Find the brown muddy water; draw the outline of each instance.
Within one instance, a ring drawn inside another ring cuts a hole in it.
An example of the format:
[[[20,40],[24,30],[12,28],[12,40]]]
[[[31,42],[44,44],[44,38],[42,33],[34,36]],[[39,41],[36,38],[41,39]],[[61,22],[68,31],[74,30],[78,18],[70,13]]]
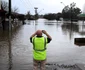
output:
[[[74,44],[74,38],[85,37],[85,36],[84,32],[82,35],[82,30],[83,32],[85,31],[84,26],[84,24],[82,24],[82,21],[80,21],[77,23],[73,23],[72,26],[68,23],[58,22],[54,20],[53,21],[49,21],[44,19],[40,19],[36,21],[31,20],[33,21],[26,21],[26,24],[21,26],[15,30],[11,32],[11,34],[6,31],[4,31],[0,30],[0,70],[21,70],[20,68],[26,67],[24,68],[28,67],[28,65],[32,64],[32,44],[30,42],[30,38],[31,34],[35,32],[35,31],[39,29],[46,30],[52,37],[52,41],[46,46],[48,46],[47,51],[47,61],[48,63],[51,62],[70,64],[74,64],[77,63],[81,64],[85,64],[85,46],[81,46],[81,47]],[[45,36],[44,33],[43,35]]]

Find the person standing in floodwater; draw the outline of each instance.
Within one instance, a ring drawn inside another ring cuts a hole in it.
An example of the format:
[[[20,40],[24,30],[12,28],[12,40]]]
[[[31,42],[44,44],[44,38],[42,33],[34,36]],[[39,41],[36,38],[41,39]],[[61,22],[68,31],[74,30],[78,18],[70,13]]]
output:
[[[31,35],[30,40],[30,41],[33,45],[33,70],[38,70],[38,66],[40,65],[40,70],[45,70],[46,58],[47,57],[46,54],[46,45],[48,42],[49,44],[52,39],[50,35],[44,30],[38,30],[33,34]],[[48,37],[46,38],[43,36],[41,35],[44,34]]]

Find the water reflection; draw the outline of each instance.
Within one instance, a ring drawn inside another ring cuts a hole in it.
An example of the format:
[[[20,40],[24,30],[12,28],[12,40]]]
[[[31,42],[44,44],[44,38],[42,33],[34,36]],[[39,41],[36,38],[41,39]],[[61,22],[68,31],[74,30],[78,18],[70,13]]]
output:
[[[53,25],[57,23],[57,21],[55,20],[46,20],[44,21],[45,25]]]
[[[9,33],[8,36],[8,41],[9,45],[8,50],[9,62],[9,66],[8,70],[12,70],[12,64],[13,66],[12,59],[12,48],[11,41],[12,35],[12,31],[9,31],[11,32],[7,32]]]
[[[33,21],[25,21],[28,23],[25,25],[21,25],[23,26],[16,28],[18,29],[13,30],[11,34],[10,34],[6,31],[0,31],[0,63],[1,67],[0,65],[0,70],[25,70],[25,68],[29,69],[28,66],[30,64],[32,64],[32,45],[29,40],[31,34],[37,30],[38,29],[44,29],[51,35],[53,39],[51,43],[48,46],[48,51],[47,49],[48,56],[47,54],[48,60],[46,61],[51,62],[57,62],[61,63],[59,62],[66,63],[85,63],[85,54],[84,56],[85,51],[85,47],[82,47],[80,48],[75,45],[74,45],[73,41],[74,37],[81,36],[80,33],[82,30],[80,26],[83,26],[78,24],[73,23],[72,25],[67,23],[57,22],[55,20],[53,21],[49,21],[44,19],[40,19],[36,21],[31,20]],[[36,23],[37,25],[34,24]],[[84,33],[83,35],[85,36]],[[70,36],[70,40],[69,38]]]
[[[70,24],[71,23],[63,23],[62,26],[61,26],[64,33],[65,34],[69,33],[70,40],[72,36],[73,37],[72,35],[75,33],[78,33],[79,31],[79,25],[74,23]]]
[[[9,44],[8,39],[9,41],[8,35],[8,31],[6,31],[0,30],[0,70],[5,70],[6,69],[7,70],[7,65],[9,68],[8,64],[9,66],[9,55],[8,57],[9,49]]]
[[[79,34],[83,36],[85,35],[85,25],[83,25],[85,24],[81,25],[79,30]]]
[[[75,32],[79,32],[79,25],[77,24],[72,23],[72,24],[67,23],[63,23],[62,28],[63,31],[66,31],[71,32],[69,31]]]

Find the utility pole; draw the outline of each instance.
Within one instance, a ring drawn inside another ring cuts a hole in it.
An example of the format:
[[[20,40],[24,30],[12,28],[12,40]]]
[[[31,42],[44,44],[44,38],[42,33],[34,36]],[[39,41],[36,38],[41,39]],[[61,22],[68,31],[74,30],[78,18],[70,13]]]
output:
[[[12,54],[11,41],[11,34],[12,30],[11,17],[11,0],[9,0],[9,41],[8,39],[9,45],[9,51],[8,49],[9,53],[9,70],[13,69],[12,68]]]
[[[11,0],[9,0],[9,31],[13,30],[12,29],[11,18]]]
[[[0,11],[1,9],[1,1],[3,0],[0,0]]]

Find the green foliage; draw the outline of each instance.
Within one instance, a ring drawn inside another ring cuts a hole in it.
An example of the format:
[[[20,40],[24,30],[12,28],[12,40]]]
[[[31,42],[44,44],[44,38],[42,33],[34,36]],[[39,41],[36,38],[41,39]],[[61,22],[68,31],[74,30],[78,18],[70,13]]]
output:
[[[54,14],[56,13],[52,14],[54,13],[48,13],[50,14],[45,14],[44,17],[45,19],[52,20],[59,20],[60,16],[61,18],[61,13]]]
[[[50,14],[46,14],[45,13],[44,18],[50,20],[54,20],[56,18],[55,14],[51,14],[50,12]]]
[[[62,15],[64,19],[78,19],[77,15],[81,13],[81,9],[77,7],[76,6],[76,2],[75,4],[74,2],[70,4],[70,8],[69,6],[65,6],[63,10],[62,11]]]

